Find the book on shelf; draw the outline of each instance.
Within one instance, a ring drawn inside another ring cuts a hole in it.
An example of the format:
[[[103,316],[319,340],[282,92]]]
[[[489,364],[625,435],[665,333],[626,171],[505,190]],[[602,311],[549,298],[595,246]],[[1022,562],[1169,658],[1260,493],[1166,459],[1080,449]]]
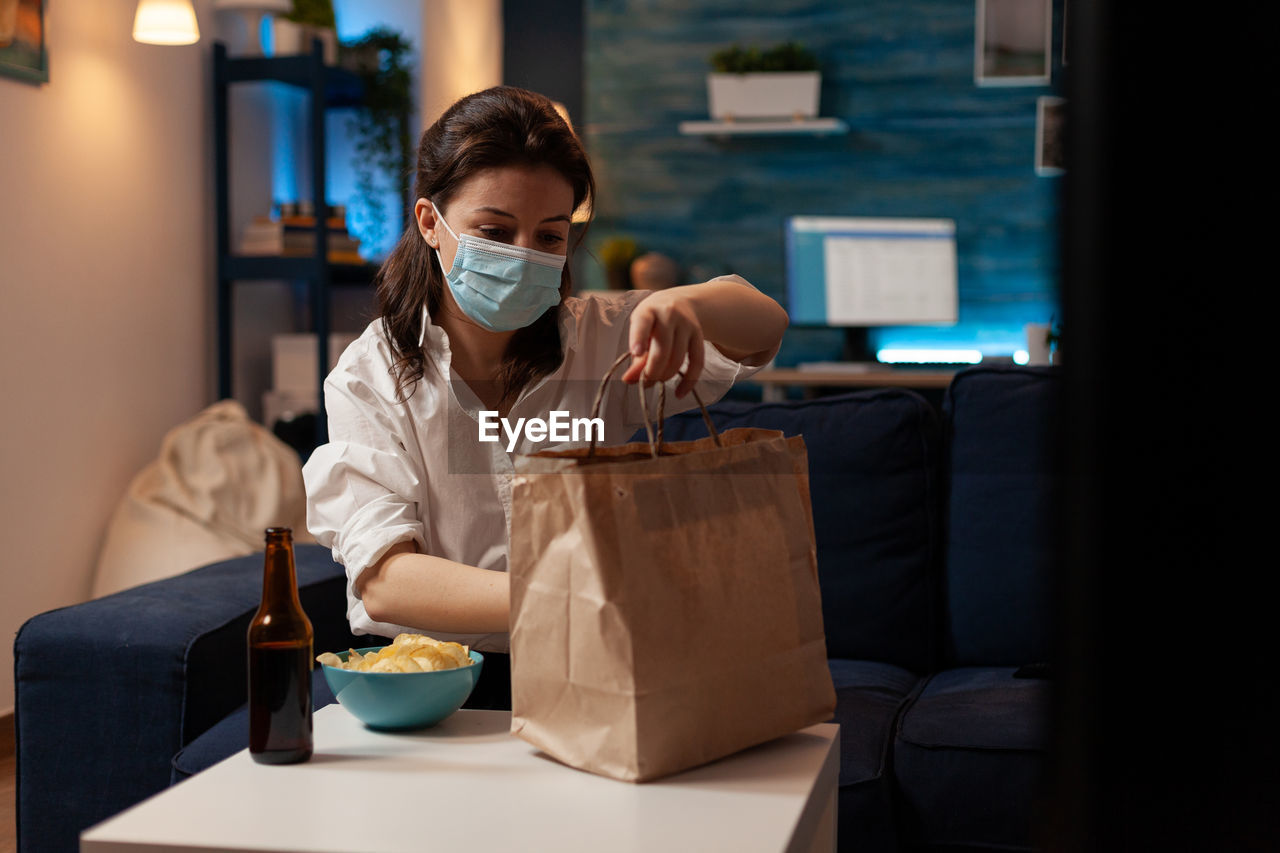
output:
[[[301,257],[314,255],[316,242],[315,218],[306,216],[290,216],[276,219],[266,216],[257,216],[244,230],[238,248],[238,254],[249,256],[268,256]],[[359,264],[364,262],[359,254],[360,244],[358,239],[349,234],[343,220],[339,218],[330,218],[327,223],[327,258],[331,263]]]
[[[309,215],[282,215],[278,221],[288,227],[314,228],[316,224],[316,217]],[[330,231],[346,231],[346,224],[344,219],[340,217],[328,217],[325,222]]]

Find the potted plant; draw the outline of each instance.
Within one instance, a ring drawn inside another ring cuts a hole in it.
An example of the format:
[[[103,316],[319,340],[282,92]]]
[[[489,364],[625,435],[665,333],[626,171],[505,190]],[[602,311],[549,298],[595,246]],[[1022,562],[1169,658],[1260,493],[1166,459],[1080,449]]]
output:
[[[798,42],[788,42],[764,49],[734,45],[719,50],[711,56],[712,71],[707,76],[709,105],[712,118],[729,121],[740,119],[775,119],[786,118],[798,120],[817,117],[821,75],[816,57]]]
[[[400,223],[407,222],[412,213],[405,182],[413,169],[413,143],[409,124],[414,105],[411,70],[412,45],[396,31],[380,26],[371,30],[357,40],[341,45],[340,63],[360,76],[363,86],[361,107],[347,125],[355,146],[353,166],[356,175],[357,195],[363,204],[368,226],[361,235],[366,243],[378,244],[389,225],[384,197],[387,189],[394,189],[400,201]]]
[[[310,52],[312,40],[319,37],[324,47],[325,63],[337,64],[338,44],[336,33],[336,23],[332,0],[292,0],[292,12],[274,17],[272,26],[274,55],[292,55]]]
[[[600,261],[605,270],[608,287],[612,290],[627,290],[630,284],[630,265],[640,252],[635,239],[625,236],[612,236],[601,242],[599,249]]]
[[[1046,336],[1046,348],[1049,353],[1049,363],[1055,365],[1062,365],[1062,333],[1060,325],[1054,325],[1051,320]]]

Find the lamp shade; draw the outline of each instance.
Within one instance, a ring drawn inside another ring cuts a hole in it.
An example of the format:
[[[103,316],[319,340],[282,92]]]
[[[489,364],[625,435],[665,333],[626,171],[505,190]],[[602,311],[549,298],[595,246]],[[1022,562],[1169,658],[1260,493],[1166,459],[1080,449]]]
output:
[[[133,36],[136,41],[150,44],[173,45],[193,44],[199,40],[199,31],[195,13],[190,0],[139,0],[135,15]]]

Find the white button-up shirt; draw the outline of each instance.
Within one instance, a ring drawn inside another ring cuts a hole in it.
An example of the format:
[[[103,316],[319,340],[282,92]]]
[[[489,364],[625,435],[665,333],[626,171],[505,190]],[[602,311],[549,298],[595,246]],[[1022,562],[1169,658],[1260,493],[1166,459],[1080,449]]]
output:
[[[585,445],[586,440],[534,443],[522,436],[509,453],[507,433],[498,428],[498,441],[480,441],[480,401],[464,381],[451,377],[451,353],[447,334],[424,313],[422,341],[427,358],[424,373],[403,402],[397,398],[391,349],[377,319],[345,350],[324,386],[330,441],[313,452],[303,469],[308,501],[307,528],[347,571],[348,618],[353,633],[391,637],[401,632],[421,632],[482,650],[507,651],[507,633],[461,635],[433,630],[431,625],[402,626],[372,621],[353,589],[354,581],[394,544],[413,540],[423,553],[494,571],[506,571],[514,454]],[[557,369],[524,389],[505,418],[513,427],[519,418],[548,418],[551,411],[567,412],[570,418],[588,418],[596,391],[607,368],[628,348],[629,314],[650,291],[630,291],[567,297],[559,313],[564,360]],[[617,380],[630,362],[624,360],[606,392],[599,416],[604,424],[603,444],[623,444],[643,423],[637,389]],[[703,372],[695,387],[706,404],[720,398],[734,382],[760,369],[736,363],[707,342]],[[666,412],[671,414],[697,406],[692,396],[674,397],[675,377],[667,383]],[[651,388],[651,414],[657,393]]]

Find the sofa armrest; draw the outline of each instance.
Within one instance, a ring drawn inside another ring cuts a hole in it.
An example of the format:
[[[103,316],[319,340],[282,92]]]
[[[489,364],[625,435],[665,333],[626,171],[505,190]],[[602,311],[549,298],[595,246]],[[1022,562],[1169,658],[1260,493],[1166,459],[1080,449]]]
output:
[[[202,567],[179,576],[131,588],[109,596],[35,616],[20,628],[15,643],[18,832],[22,850],[77,850],[79,832],[170,785],[170,760],[179,749],[247,700],[246,630],[260,599],[263,556],[259,553]],[[345,574],[326,548],[301,544],[295,550],[300,599],[315,628],[317,650],[336,649],[356,644],[346,621]]]

